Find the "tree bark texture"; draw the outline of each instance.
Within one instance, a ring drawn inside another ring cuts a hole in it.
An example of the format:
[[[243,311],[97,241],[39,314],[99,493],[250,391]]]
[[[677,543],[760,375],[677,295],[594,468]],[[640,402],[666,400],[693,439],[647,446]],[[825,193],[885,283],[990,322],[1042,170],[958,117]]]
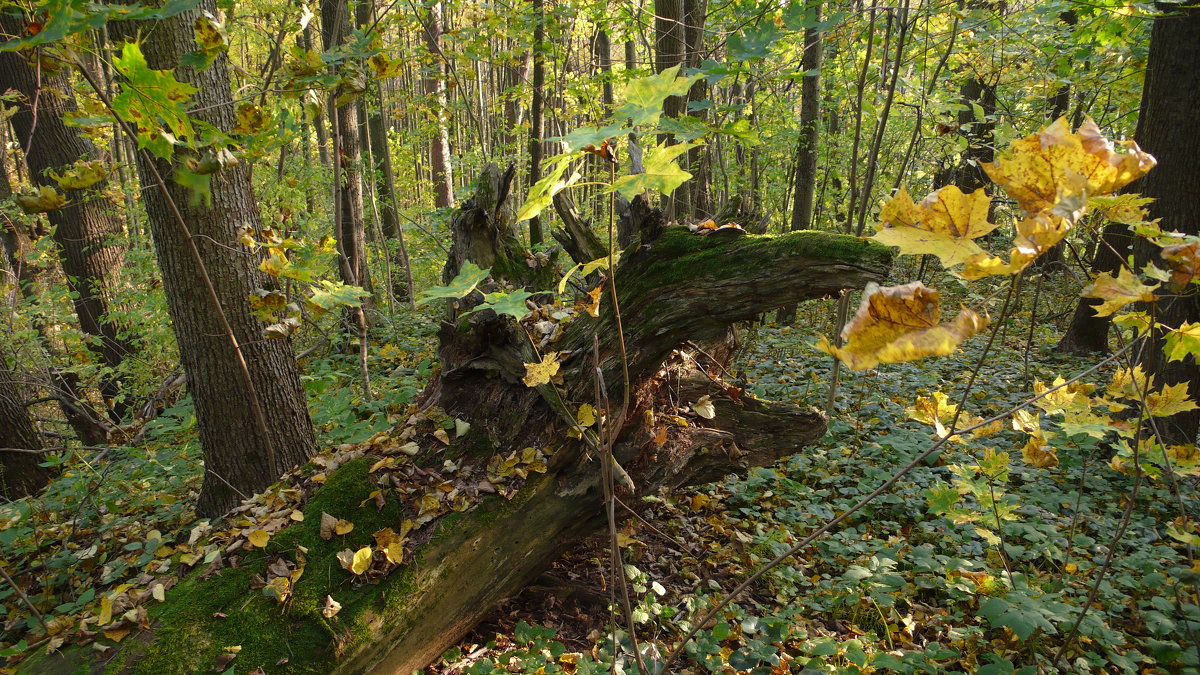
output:
[[[435,132],[429,146],[430,161],[436,208],[450,207],[453,202],[453,179],[449,135],[445,110],[447,105],[446,86],[444,76],[445,71],[440,44],[443,27],[443,6],[440,0],[430,6],[423,22],[423,39],[432,58],[432,64],[422,81],[423,90],[435,112],[437,118]]]
[[[240,227],[261,227],[248,169],[244,163],[226,167],[211,177],[211,204],[194,201],[188,190],[171,180],[171,164],[139,153],[139,167],[144,199],[181,360],[194,403],[206,469],[197,509],[204,515],[218,515],[278,479],[281,474],[306,460],[315,449],[315,438],[289,339],[264,339],[263,325],[252,313],[247,297],[268,282],[258,267],[259,259],[237,241]],[[226,55],[220,55],[206,71],[178,65],[181,56],[196,50],[192,25],[202,11],[217,12],[214,0],[202,0],[198,8],[156,23],[145,35],[142,49],[150,68],[175,71],[176,78],[198,89],[188,104],[194,117],[228,133],[235,123]],[[241,348],[262,413],[269,414],[268,436],[260,429],[237,357],[218,314],[221,308]],[[194,242],[221,306],[214,306],[189,249]],[[151,161],[165,180],[169,197],[163,194],[151,167]],[[192,232],[191,244],[174,214],[175,207]],[[125,25],[120,31],[132,37],[138,26]]]
[[[5,364],[4,357],[0,355],[0,496],[7,500],[14,500],[37,492],[48,483],[52,475],[49,470],[39,465],[44,459],[44,454],[33,454],[42,448],[41,441],[21,395],[21,389],[13,371]],[[28,450],[32,452],[17,452],[17,450]]]
[[[1147,70],[1135,139],[1141,147],[1158,159],[1158,165],[1130,188],[1155,200],[1149,206],[1150,218],[1161,218],[1161,229],[1195,235],[1200,234],[1200,192],[1197,188],[1197,178],[1200,174],[1200,50],[1200,8],[1161,3],[1158,7],[1163,15],[1155,19],[1151,33]],[[1200,366],[1193,355],[1181,361],[1168,361],[1163,353],[1161,338],[1150,342],[1140,358],[1145,371],[1153,374],[1157,387],[1188,382],[1190,397],[1200,400]],[[1160,299],[1152,309],[1158,321],[1172,328],[1179,328],[1183,323],[1200,321],[1200,294],[1194,284],[1186,288],[1164,288],[1159,290]],[[1161,441],[1179,444],[1195,444],[1200,420],[1200,411],[1193,410],[1157,420]],[[1137,269],[1150,262],[1164,268],[1168,265],[1161,259],[1159,247],[1143,238],[1134,242],[1134,254]]]
[[[120,396],[120,384],[116,372],[125,356],[133,350],[130,340],[121,334],[121,326],[109,317],[114,288],[119,284],[124,252],[113,240],[122,230],[119,208],[102,194],[108,181],[101,181],[87,190],[66,190],[67,205],[47,213],[69,287],[75,294],[72,301],[82,331],[96,339],[88,346],[110,372],[101,380],[101,391],[116,421],[123,415],[126,405]],[[62,172],[78,160],[89,161],[101,159],[101,154],[78,129],[65,124],[63,114],[77,110],[71,82],[65,70],[54,73],[34,70],[20,53],[6,52],[0,54],[0,88],[17,90],[23,96],[11,121],[35,184],[60,189],[48,171]],[[18,35],[16,17],[3,18],[4,32]]]
[[[362,181],[362,145],[359,130],[360,123],[357,99],[338,105],[335,99],[343,93],[340,87],[329,96],[331,135],[334,142],[334,156],[336,201],[335,228],[342,281],[349,285],[366,286],[366,265]],[[351,25],[351,9],[346,0],[322,0],[321,5],[322,31],[325,50],[341,46],[349,34]]]
[[[544,153],[545,126],[544,121],[545,97],[545,55],[546,45],[544,0],[532,0],[534,19],[533,56],[532,65],[532,98],[530,114],[531,123],[529,141],[529,175],[528,184],[531,188],[541,177],[541,164]],[[541,217],[535,216],[529,220],[529,239],[531,244],[535,246],[542,243],[544,238]]]

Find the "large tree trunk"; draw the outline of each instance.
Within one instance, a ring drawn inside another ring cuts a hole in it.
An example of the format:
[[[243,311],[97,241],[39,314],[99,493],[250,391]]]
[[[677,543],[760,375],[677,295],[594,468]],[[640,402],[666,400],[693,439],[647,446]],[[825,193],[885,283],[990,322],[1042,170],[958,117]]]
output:
[[[819,412],[759,400],[721,379],[722,366],[731,357],[730,327],[786,303],[827,296],[885,278],[891,251],[860,238],[813,232],[761,238],[733,228],[701,237],[677,226],[664,228],[660,212],[639,209],[635,245],[623,255],[616,271],[628,356],[630,406],[622,410],[622,367],[610,293],[614,279],[604,282],[598,319],[581,312],[544,351],[561,355],[561,385],[525,386],[525,364],[539,361],[526,328],[510,317],[486,310],[464,315],[480,298],[470,296],[448,311],[439,336],[442,367],[419,400],[422,410],[396,436],[418,440],[422,448],[409,460],[390,439],[359,449],[386,455],[407,474],[369,471],[376,458],[348,461],[321,486],[305,508],[305,521],[272,537],[270,549],[211,579],[193,581],[167,599],[189,609],[141,640],[127,640],[123,659],[145,673],[168,663],[182,671],[202,669],[225,643],[211,632],[258,626],[240,638],[248,668],[285,659],[296,672],[408,673],[427,666],[503,599],[517,592],[577,538],[593,533],[605,523],[599,455],[589,443],[571,436],[579,406],[595,401],[597,364],[609,400],[606,430],[616,433],[611,451],[632,481],[616,488],[625,503],[682,485],[708,481],[803,450],[825,432],[825,420]],[[552,269],[531,269],[517,233],[509,197],[513,175],[490,166],[478,181],[478,191],[453,217],[454,242],[443,276],[451,279],[468,260],[492,273],[478,289],[489,293],[504,284],[540,291],[556,280]],[[399,532],[428,485],[459,485],[458,494],[471,495],[489,464],[525,449],[545,454],[544,470],[502,485],[509,498],[477,494],[459,513],[450,513],[407,534],[416,544],[400,568],[355,589],[333,556],[338,549],[370,545],[373,531],[387,526]],[[240,590],[268,559],[294,551],[297,543],[306,547],[307,568],[282,616],[269,598],[247,599]],[[322,511],[357,524],[349,539],[323,541],[317,534]],[[445,444],[428,435],[454,418],[470,423],[470,430]],[[336,619],[323,618],[319,608],[327,592],[343,605]],[[709,395],[716,413],[712,419],[697,417],[689,407]],[[219,626],[211,620],[212,611],[223,612]],[[202,645],[181,651],[171,644]],[[268,620],[279,630],[261,629]]]
[[[100,445],[106,443],[110,425],[92,408],[78,384],[79,379],[76,373],[59,369],[57,364],[67,362],[68,358],[56,344],[51,327],[35,314],[31,321],[41,348],[48,358],[47,377],[50,394],[58,403],[64,417],[80,442],[85,445]],[[0,235],[6,260],[22,296],[27,300],[38,296],[42,287],[49,284],[51,275],[48,270],[29,264],[28,259],[33,250],[32,240],[45,235],[42,219],[32,217],[8,217],[0,221]],[[7,152],[0,150],[0,203],[8,202],[12,195],[8,173]]]
[[[14,500],[37,492],[48,483],[52,473],[39,465],[45,457],[37,452],[42,448],[40,440],[20,393],[21,389],[12,371],[5,363],[4,356],[0,354],[0,496],[7,500]]]
[[[62,267],[73,295],[73,304],[82,331],[95,338],[89,346],[109,372],[101,381],[101,392],[116,422],[126,409],[116,371],[133,348],[127,338],[121,336],[121,327],[109,317],[113,289],[119,282],[124,250],[111,239],[123,230],[118,207],[103,194],[108,181],[103,180],[87,190],[65,190],[68,204],[47,214],[54,228],[53,236],[60,252]],[[36,72],[19,52],[0,53],[0,89],[14,89],[23,95],[11,120],[35,184],[58,188],[57,182],[46,172],[52,170],[61,173],[77,161],[99,161],[101,154],[78,129],[65,124],[63,115],[77,110],[72,84],[65,70],[54,73],[44,70]],[[4,32],[16,35],[25,27],[11,16],[3,20]]]
[[[146,208],[181,359],[194,403],[206,470],[197,508],[205,516],[223,513],[247,495],[254,494],[309,457],[315,449],[315,438],[289,339],[263,339],[263,324],[251,313],[248,296],[268,282],[254,257],[238,241],[238,229],[244,226],[260,227],[259,215],[246,164],[224,167],[211,178],[211,204],[204,204],[171,179],[172,165],[142,152],[138,161]],[[198,8],[161,21],[146,31],[142,48],[150,69],[174,70],[176,78],[197,88],[188,105],[194,117],[228,134],[235,124],[226,55],[222,54],[203,72],[179,64],[180,57],[196,50],[192,24],[203,10],[216,15],[215,0],[201,0]],[[131,38],[139,26],[119,24],[120,31]],[[207,282],[193,255],[192,245],[207,272]],[[234,334],[241,351],[235,350],[226,328]],[[166,194],[161,189],[155,172],[165,178]],[[208,293],[209,282],[219,307]],[[189,242],[184,223],[193,236]]]
[[[1141,147],[1158,158],[1158,165],[1130,188],[1155,200],[1149,205],[1150,218],[1161,218],[1161,229],[1195,235],[1200,234],[1200,192],[1195,184],[1200,173],[1200,48],[1200,8],[1163,3],[1157,6],[1164,15],[1155,19],[1151,33],[1147,70],[1135,139]],[[1194,355],[1173,363],[1163,354],[1163,343],[1160,337],[1147,343],[1140,362],[1159,387],[1183,382],[1189,384],[1189,397],[1200,398],[1200,368]],[[1163,297],[1153,309],[1159,322],[1171,328],[1178,328],[1186,322],[1200,321],[1200,294],[1193,285],[1185,288],[1164,288],[1159,292]],[[1193,410],[1157,420],[1161,442],[1190,445],[1196,442],[1200,411]],[[1134,243],[1135,269],[1152,262],[1164,268],[1159,247],[1143,238]]]

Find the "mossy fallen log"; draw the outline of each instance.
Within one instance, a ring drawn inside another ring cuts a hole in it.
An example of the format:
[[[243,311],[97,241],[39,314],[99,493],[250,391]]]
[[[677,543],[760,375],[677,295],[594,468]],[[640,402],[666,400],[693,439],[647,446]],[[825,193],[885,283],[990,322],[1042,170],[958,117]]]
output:
[[[368,456],[345,463],[312,495],[301,521],[270,538],[267,548],[243,555],[239,567],[185,579],[151,615],[149,631],[129,636],[111,657],[77,650],[27,663],[24,672],[74,672],[78,669],[157,674],[208,671],[239,648],[229,666],[238,672],[353,673],[408,673],[430,664],[496,605],[525,586],[572,542],[604,525],[600,463],[595,448],[578,437],[575,413],[586,403],[607,412],[614,458],[627,471],[633,487],[619,487],[623,501],[711,479],[795,453],[825,432],[821,413],[759,400],[720,377],[737,345],[729,339],[732,325],[785,305],[884,280],[892,256],[888,249],[859,238],[811,231],[758,237],[732,227],[703,235],[662,222],[661,215],[642,204],[627,229],[631,239],[615,272],[623,321],[629,377],[629,408],[616,405],[624,396],[622,359],[610,297],[613,279],[604,279],[598,318],[579,311],[545,335],[531,333],[538,315],[521,322],[488,310],[464,314],[483,299],[480,293],[449,309],[439,335],[442,367],[420,399],[420,405],[471,426],[461,437],[421,443],[413,462],[418,466],[495,467],[496,460],[528,448],[546,458],[544,465],[509,484],[508,497],[478,494],[461,511],[443,513],[410,534],[414,545],[402,563],[383,575],[351,575],[338,560],[338,551],[372,546],[375,531],[401,527],[420,507],[402,487],[389,487],[381,508],[373,497],[381,488]],[[453,218],[454,242],[444,275],[449,281],[467,260],[492,271],[481,292],[517,287],[540,292],[554,285],[554,255],[538,257],[523,249],[514,231],[507,199],[511,174],[490,167],[479,180],[481,189]],[[283,604],[258,591],[265,569],[302,556],[304,568]],[[561,384],[524,385],[525,366],[551,350],[561,354]],[[354,531],[327,541],[319,536],[322,512],[354,522]],[[595,255],[595,241],[564,248],[578,256]],[[689,406],[705,399],[716,416],[699,416]],[[327,595],[342,605],[334,616],[322,612]],[[595,399],[598,373],[609,404]]]

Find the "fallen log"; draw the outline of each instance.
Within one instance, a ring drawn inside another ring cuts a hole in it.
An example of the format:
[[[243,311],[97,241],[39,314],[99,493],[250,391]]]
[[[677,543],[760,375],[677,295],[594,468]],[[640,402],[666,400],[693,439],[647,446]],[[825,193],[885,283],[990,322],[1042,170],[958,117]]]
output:
[[[512,173],[487,167],[474,196],[452,218],[454,241],[443,276],[451,281],[468,261],[492,272],[476,293],[449,307],[439,334],[441,367],[418,402],[422,410],[409,420],[405,453],[383,441],[356,451],[385,457],[350,459],[328,474],[303,509],[304,520],[273,535],[265,548],[241,555],[238,565],[187,578],[144,621],[150,629],[131,637],[103,664],[74,652],[31,662],[29,672],[73,672],[83,661],[118,672],[193,672],[212,668],[234,645],[239,672],[408,673],[431,664],[500,602],[531,582],[571,543],[604,525],[600,459],[594,447],[580,437],[580,408],[596,407],[596,427],[614,430],[613,455],[633,484],[618,488],[623,501],[721,477],[798,452],[825,432],[821,413],[757,399],[721,377],[736,347],[731,327],[779,307],[884,280],[892,256],[888,249],[860,238],[816,232],[756,237],[734,227],[700,234],[664,222],[644,201],[630,209],[629,242],[613,275],[602,281],[598,318],[567,305],[544,302],[523,321],[486,309],[473,312],[484,294],[508,288],[544,292],[556,285],[555,253],[537,256],[524,249],[515,231],[509,197]],[[283,604],[256,591],[279,560],[301,568]],[[559,355],[559,379],[526,387],[526,367],[552,351]],[[339,553],[371,546],[375,542],[368,572],[352,575],[338,560]],[[378,545],[384,527],[404,532],[403,561],[395,565]],[[354,522],[354,531],[327,541],[319,535],[324,513]],[[627,355],[622,364],[616,318],[609,302],[615,276]],[[420,522],[427,496],[452,504]],[[580,257],[596,255],[594,240],[562,247]],[[621,408],[625,366],[629,375],[628,409]],[[439,493],[413,487],[418,479],[445,488]],[[340,602],[341,610],[329,616],[326,596]],[[597,376],[608,398],[596,401]],[[382,465],[405,467],[389,478]],[[695,414],[705,401],[714,415]]]

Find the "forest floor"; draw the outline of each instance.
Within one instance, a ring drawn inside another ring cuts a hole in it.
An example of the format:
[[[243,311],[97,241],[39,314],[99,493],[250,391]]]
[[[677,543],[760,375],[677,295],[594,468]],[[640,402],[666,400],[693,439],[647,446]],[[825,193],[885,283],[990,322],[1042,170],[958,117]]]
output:
[[[688,662],[671,665],[669,672],[1020,672],[1200,672],[1195,626],[1200,625],[1199,568],[1170,526],[1183,509],[1198,517],[1196,477],[1135,479],[1110,467],[1111,451],[1090,435],[1058,438],[1058,466],[1037,469],[1021,459],[1025,435],[1008,427],[994,435],[948,444],[862,511],[773,570],[687,645]],[[909,414],[916,397],[941,392],[957,401],[988,341],[976,338],[951,357],[843,374],[834,418],[822,442],[767,468],[634,504],[618,527],[638,641],[649,661],[666,653],[691,626],[689,620],[762,565],[873,490],[936,440],[932,427]],[[0,634],[0,656],[18,662],[27,651],[79,639],[78,619],[106,612],[101,597],[126,584],[146,586],[174,565],[204,565],[191,501],[199,487],[200,464],[190,408],[186,398],[152,423],[136,445],[115,449],[103,460],[77,453],[64,463],[62,476],[37,499],[0,508],[0,548],[15,553],[4,562],[27,598],[4,582],[0,597],[6,612]],[[431,673],[609,673],[615,644],[620,672],[635,672],[624,618],[610,613],[612,585],[606,537],[583,542],[447,654]],[[432,330],[396,330],[395,338],[371,349],[376,386],[388,395],[366,402],[357,392],[353,361],[334,356],[306,364],[305,379],[327,447],[360,442],[398,422],[434,364]],[[1028,311],[1003,328],[967,397],[969,412],[984,417],[1003,412],[1028,397],[1032,383],[1080,374],[1099,360],[1058,355],[1054,322],[1038,321],[1031,332]],[[823,407],[831,360],[811,348],[817,327],[801,327],[753,326],[744,331],[745,349],[734,372],[755,395]],[[966,494],[948,517],[937,512],[955,492]],[[1087,379],[1103,387],[1116,367],[1109,365]],[[829,303],[813,303],[810,316],[831,316]],[[92,631],[98,646],[126,636]],[[1055,658],[1070,634],[1072,641],[1056,665]],[[162,592],[150,585],[143,600]]]

